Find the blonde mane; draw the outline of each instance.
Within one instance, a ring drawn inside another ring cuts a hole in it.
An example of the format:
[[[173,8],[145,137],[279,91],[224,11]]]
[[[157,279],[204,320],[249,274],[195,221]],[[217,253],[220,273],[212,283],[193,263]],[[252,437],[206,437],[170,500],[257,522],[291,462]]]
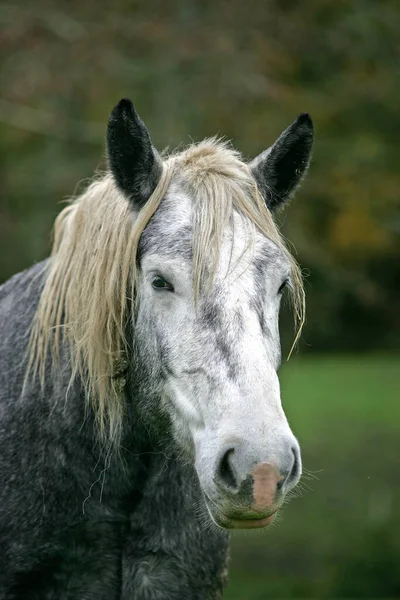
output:
[[[204,141],[166,159],[160,181],[150,198],[135,216],[129,202],[117,188],[110,173],[92,183],[87,190],[62,211],[55,221],[54,243],[38,308],[34,320],[30,339],[28,374],[39,377],[42,386],[45,381],[46,359],[50,353],[53,365],[59,365],[61,343],[65,343],[71,370],[71,383],[78,375],[83,383],[88,404],[93,407],[101,438],[109,442],[117,442],[120,436],[124,414],[124,398],[118,376],[119,367],[127,355],[126,328],[134,313],[133,307],[136,279],[136,255],[141,234],[165,195],[174,175],[189,188],[193,199],[193,265],[195,298],[199,296],[201,286],[206,274],[204,256],[212,256],[211,279],[218,262],[219,250],[225,228],[235,210],[247,218],[250,226],[259,230],[279,246],[289,258],[292,266],[291,296],[298,328],[295,343],[299,337],[304,319],[304,294],[300,270],[296,262],[286,248],[282,238],[246,164],[241,160],[239,154],[220,141],[213,139]]]

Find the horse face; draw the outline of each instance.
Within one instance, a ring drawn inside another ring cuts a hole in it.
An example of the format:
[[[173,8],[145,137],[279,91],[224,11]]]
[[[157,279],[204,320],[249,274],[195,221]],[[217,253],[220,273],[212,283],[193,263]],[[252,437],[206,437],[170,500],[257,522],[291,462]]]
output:
[[[286,492],[298,482],[301,471],[299,446],[289,427],[281,405],[277,371],[280,361],[280,346],[278,326],[279,307],[284,286],[290,284],[290,264],[284,253],[270,240],[257,233],[252,251],[246,251],[246,228],[243,218],[234,212],[232,226],[226,231],[213,284],[208,292],[200,296],[197,307],[194,300],[191,252],[191,200],[173,186],[145,231],[142,237],[136,325],[137,349],[142,355],[141,363],[149,369],[149,379],[157,383],[163,410],[169,415],[176,444],[193,460],[209,511],[217,524],[227,527],[260,527],[271,521]]]
[[[139,248],[135,330],[136,354],[145,394],[164,414],[168,414],[175,445],[194,463],[209,512],[216,523],[224,527],[262,527],[272,520],[286,493],[298,482],[301,472],[300,450],[282,410],[277,372],[280,360],[278,317],[281,293],[285,285],[290,285],[291,266],[284,250],[258,231],[249,253],[246,217],[234,210],[224,229],[216,265],[205,246],[201,259],[207,271],[214,273],[212,285],[195,300],[193,281],[195,267],[193,254],[193,198],[177,176],[143,233]],[[110,166],[116,182],[136,210],[140,209],[157,183],[161,170],[161,160],[152,146],[148,132],[129,102],[123,100],[114,110],[109,123],[108,150]],[[250,164],[250,169],[240,167],[236,172],[239,177],[250,171],[270,210],[275,210],[292,194],[308,167],[313,137],[312,123],[308,115],[301,115],[272,146]],[[227,163],[224,176],[235,179],[235,174]],[[221,151],[224,156],[230,154],[226,149]],[[152,411],[144,405],[143,410]]]

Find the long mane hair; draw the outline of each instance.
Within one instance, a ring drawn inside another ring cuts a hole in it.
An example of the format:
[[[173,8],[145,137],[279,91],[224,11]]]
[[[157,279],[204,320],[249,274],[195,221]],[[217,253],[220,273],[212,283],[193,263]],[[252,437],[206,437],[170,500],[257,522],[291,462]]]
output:
[[[55,222],[53,249],[48,263],[45,282],[32,328],[29,345],[29,376],[37,376],[44,386],[46,371],[46,360],[50,354],[53,366],[59,363],[61,346],[66,349],[71,371],[71,381],[78,377],[82,380],[88,405],[93,407],[101,439],[110,442],[118,441],[121,433],[124,413],[124,396],[116,376],[121,360],[126,359],[129,350],[126,338],[127,327],[134,317],[133,303],[136,283],[136,256],[141,235],[166,193],[175,174],[189,190],[193,199],[193,274],[194,294],[197,299],[206,275],[204,256],[212,257],[211,279],[216,268],[223,235],[234,211],[240,213],[248,226],[249,248],[256,228],[279,246],[290,259],[292,270],[290,291],[297,328],[296,341],[300,334],[304,318],[304,291],[299,267],[287,249],[282,238],[250,171],[237,152],[221,141],[214,138],[190,146],[182,152],[169,156],[164,160],[161,178],[154,192],[140,211],[135,214],[128,200],[118,189],[110,173],[95,181],[60,213]]]

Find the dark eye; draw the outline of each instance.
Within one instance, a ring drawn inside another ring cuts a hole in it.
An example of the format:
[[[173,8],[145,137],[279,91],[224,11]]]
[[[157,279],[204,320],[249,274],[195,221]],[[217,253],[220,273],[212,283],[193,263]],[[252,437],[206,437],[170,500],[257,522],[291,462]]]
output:
[[[279,288],[278,293],[278,294],[282,294],[285,287],[288,285],[289,281],[287,278],[284,282],[283,280],[283,282]]]
[[[173,292],[174,290],[173,286],[161,276],[155,276],[152,281],[152,285],[154,289],[161,290],[165,290]]]

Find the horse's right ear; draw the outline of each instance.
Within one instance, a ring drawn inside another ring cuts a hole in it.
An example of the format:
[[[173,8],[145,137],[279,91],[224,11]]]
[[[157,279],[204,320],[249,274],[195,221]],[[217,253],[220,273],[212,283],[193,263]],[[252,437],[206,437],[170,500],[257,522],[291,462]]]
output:
[[[152,144],[148,130],[136,112],[132,103],[129,99],[122,99],[114,108],[109,119],[107,133],[107,153],[109,167],[118,187],[130,200],[135,208],[141,208],[151,195],[158,183],[162,172],[162,161]]]
[[[302,113],[279,137],[270,149],[265,151],[250,163],[251,170],[270,211],[274,211],[282,207],[293,194],[307,171],[310,162],[314,136],[314,129],[310,114]]]

